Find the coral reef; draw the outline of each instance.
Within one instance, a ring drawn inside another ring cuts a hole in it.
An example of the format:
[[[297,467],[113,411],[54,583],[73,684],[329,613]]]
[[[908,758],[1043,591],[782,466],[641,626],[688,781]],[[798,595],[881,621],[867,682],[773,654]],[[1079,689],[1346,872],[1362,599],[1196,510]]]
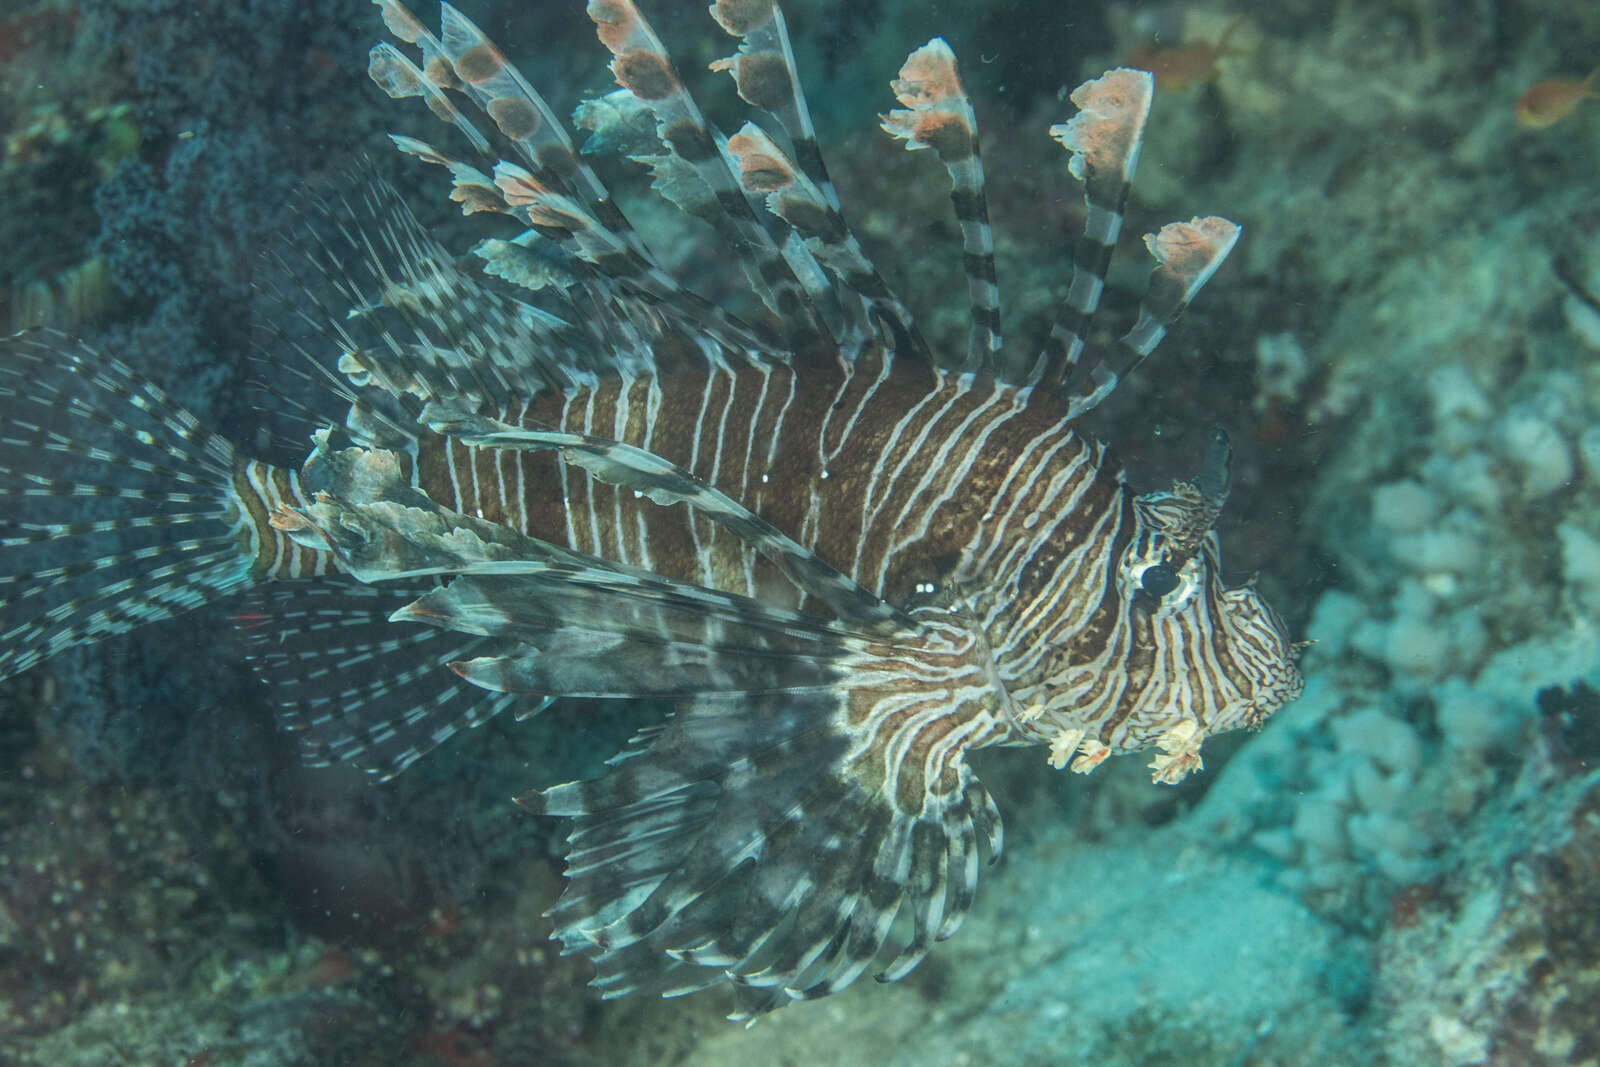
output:
[[[1540,729],[1515,787],[1487,802],[1466,828],[1451,871],[1396,901],[1394,914],[1377,946],[1375,1000],[1387,1019],[1386,1047],[1393,1061],[1449,1064],[1510,1063],[1537,1065],[1592,1063],[1600,1059],[1600,1042],[1592,1011],[1600,990],[1600,777],[1594,773],[1600,702],[1594,690],[1580,684],[1570,692],[1551,688],[1540,695]],[[1575,779],[1565,776],[1585,766],[1591,769]]]

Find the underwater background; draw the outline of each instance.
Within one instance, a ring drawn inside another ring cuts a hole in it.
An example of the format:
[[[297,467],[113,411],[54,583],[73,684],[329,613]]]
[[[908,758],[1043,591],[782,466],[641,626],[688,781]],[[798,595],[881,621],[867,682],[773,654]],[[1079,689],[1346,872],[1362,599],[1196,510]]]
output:
[[[1199,210],[1242,223],[1241,244],[1159,353],[1087,421],[1147,489],[1188,474],[1205,427],[1226,426],[1237,448],[1232,497],[1220,531],[1233,577],[1255,572],[1305,650],[1306,694],[1256,733],[1211,742],[1205,769],[1174,788],[1152,786],[1140,759],[1112,760],[1090,777],[1054,773],[1035,750],[983,752],[974,760],[1007,819],[1007,851],[962,931],[905,980],[788,1008],[750,1030],[725,1022],[722,996],[602,1002],[586,987],[588,963],[558,957],[541,914],[560,890],[557,829],[511,805],[511,795],[591,772],[659,708],[561,707],[523,724],[493,720],[382,787],[355,771],[299,769],[223,605],[53,660],[0,686],[0,1063],[45,1065],[1114,1064],[1579,1064],[1600,1062],[1600,692],[1600,163],[1600,99],[1519,116],[1518,98],[1551,78],[1579,82],[1600,59],[1600,3],[1275,0],[1219,4],[784,2],[821,143],[856,231],[940,351],[960,352],[969,315],[945,183],[931,162],[894,149],[876,123],[904,54],[937,33],[954,47],[978,115],[1012,335],[1037,339],[1066,286],[1081,197],[1046,129],[1071,114],[1070,88],[1121,62],[1155,70],[1159,87],[1128,219],[1136,233]],[[273,352],[256,345],[269,250],[308,191],[336,185],[366,153],[452,249],[471,239],[437,177],[396,161],[385,132],[437,134],[424,115],[390,101],[367,80],[365,50],[382,35],[377,8],[354,0],[0,0],[0,326],[60,325],[135,367],[238,443],[272,448]],[[560,111],[613,86],[581,3],[479,0],[461,5]],[[734,48],[695,0],[643,4],[714,120],[734,101],[704,67]],[[678,241],[665,212],[640,224],[682,277],[715,299],[728,267]],[[1120,263],[1113,286],[1137,286],[1137,264]]]

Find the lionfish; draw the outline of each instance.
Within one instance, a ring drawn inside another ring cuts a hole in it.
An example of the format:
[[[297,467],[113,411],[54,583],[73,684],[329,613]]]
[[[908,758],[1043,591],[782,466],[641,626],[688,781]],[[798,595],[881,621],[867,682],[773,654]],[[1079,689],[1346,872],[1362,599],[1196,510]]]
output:
[[[120,361],[53,334],[18,334],[0,354],[2,677],[65,651],[255,586],[258,666],[310,764],[349,761],[388,778],[451,735],[511,707],[522,718],[561,698],[660,699],[674,710],[632,739],[599,776],[518,797],[527,810],[568,820],[565,891],[550,914],[563,949],[591,956],[603,995],[685,993],[729,982],[741,1019],[842,990],[869,968],[896,981],[959,927],[973,902],[981,859],[1001,853],[1001,818],[968,757],[985,746],[1045,744],[1050,765],[1087,773],[1113,753],[1154,748],[1154,780],[1173,784],[1198,767],[1207,736],[1260,724],[1301,689],[1285,627],[1251,585],[1225,586],[1213,527],[1229,493],[1228,438],[1214,430],[1194,481],[1135,496],[1107,449],[1074,429],[1153,348],[1232,248],[1240,228],[1219,217],[1170,224],[1144,240],[1156,263],[1133,325],[1115,344],[1089,344],[1153,94],[1148,73],[1118,68],[1075,89],[1076,118],[1050,129],[1085,188],[1087,221],[1057,325],[1031,361],[1005,350],[975,119],[950,48],[937,37],[908,56],[882,128],[944,164],[962,237],[973,324],[965,353],[941,363],[848,227],[819,152],[782,15],[772,0],[717,0],[710,14],[740,45],[717,69],[763,119],[726,136],[705,119],[633,0],[591,0],[588,9],[620,88],[579,107],[575,122],[649,170],[655,191],[714,230],[742,268],[759,314],[742,316],[695,295],[660,266],[546,102],[480,30],[447,3],[437,36],[395,0],[375,0],[394,42],[371,49],[369,75],[393,98],[417,97],[464,136],[481,165],[398,135],[399,150],[445,169],[464,212],[510,216],[515,235],[481,242],[472,272],[446,252],[381,182],[341,199],[297,247],[341,303],[301,313],[328,350],[289,340],[349,405],[341,425],[322,425],[298,471],[248,458]]]

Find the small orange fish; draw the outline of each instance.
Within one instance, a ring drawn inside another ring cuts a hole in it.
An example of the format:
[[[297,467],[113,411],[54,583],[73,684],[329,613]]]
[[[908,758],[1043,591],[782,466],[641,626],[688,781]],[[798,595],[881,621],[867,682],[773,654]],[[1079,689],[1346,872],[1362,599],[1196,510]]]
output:
[[[1229,48],[1230,39],[1245,21],[1244,16],[1237,16],[1227,27],[1218,41],[1191,41],[1168,47],[1141,45],[1130,50],[1124,60],[1128,66],[1151,73],[1158,89],[1170,92],[1182,91],[1195,84],[1213,81],[1218,75],[1217,63],[1224,57],[1243,53]]]
[[[1523,92],[1516,103],[1515,114],[1518,123],[1529,128],[1545,128],[1557,123],[1572,113],[1584,99],[1600,97],[1595,84],[1600,71],[1599,66],[1580,81],[1560,78],[1550,79],[1537,84]]]

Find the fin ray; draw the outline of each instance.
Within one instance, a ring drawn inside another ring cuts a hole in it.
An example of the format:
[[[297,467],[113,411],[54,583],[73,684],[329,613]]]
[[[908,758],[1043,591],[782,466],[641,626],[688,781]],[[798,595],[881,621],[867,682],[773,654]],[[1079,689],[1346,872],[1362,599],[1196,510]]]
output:
[[[125,365],[51,330],[34,330],[0,341],[0,678],[17,673],[64,650],[186,612],[252,583],[253,531],[233,489],[235,459],[231,446]]]
[[[989,222],[985,186],[975,115],[961,83],[954,54],[942,38],[935,38],[909,55],[891,86],[905,110],[895,110],[882,117],[882,127],[888,133],[905,141],[907,150],[933,148],[949,174],[953,207],[962,233],[972,319],[967,354],[958,368],[963,372],[996,371],[1003,346],[1000,298],[996,281],[993,232]]]
[[[461,730],[479,726],[516,703],[514,697],[488,693],[453,676],[447,663],[488,649],[488,640],[436,630],[393,625],[389,618],[396,608],[426,592],[419,587],[369,586],[338,579],[254,591],[238,616],[247,637],[252,667],[268,687],[281,729],[295,736],[307,767],[348,762],[386,781]],[[525,700],[518,717],[524,719],[550,702]]]
[[[1024,380],[1054,384],[1074,374],[1102,297],[1110,261],[1120,238],[1124,214],[1153,97],[1154,81],[1148,72],[1119,67],[1075,88],[1069,99],[1081,110],[1070,121],[1050,127],[1050,135],[1069,152],[1068,168],[1072,177],[1082,182],[1087,212],[1084,231],[1078,244],[1066,298],[1045,344]]]

